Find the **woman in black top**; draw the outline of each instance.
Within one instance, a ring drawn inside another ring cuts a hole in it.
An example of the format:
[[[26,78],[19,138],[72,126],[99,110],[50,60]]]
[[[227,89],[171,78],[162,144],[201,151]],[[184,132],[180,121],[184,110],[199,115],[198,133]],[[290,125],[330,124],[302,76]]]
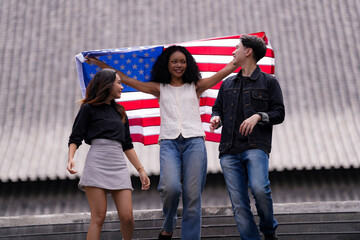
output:
[[[132,187],[129,173],[123,152],[139,173],[140,178],[142,185],[142,190],[149,190],[150,181],[133,148],[132,140],[130,135],[129,124],[124,107],[116,103],[114,99],[120,98],[123,87],[121,83],[120,77],[115,70],[109,69],[102,69],[97,73],[89,84],[86,90],[86,95],[82,102],[82,104],[73,126],[72,132],[69,138],[69,155],[67,169],[71,174],[76,174],[74,156],[77,149],[81,144],[83,140],[91,146],[87,156],[83,172],[79,184],[79,188],[85,191],[87,196],[91,212],[91,219],[87,235],[87,239],[100,239],[100,234],[106,214],[107,206],[106,194],[111,194],[116,206],[121,225],[121,231],[123,239],[131,239],[134,231],[134,223],[132,209],[132,199],[131,195]]]

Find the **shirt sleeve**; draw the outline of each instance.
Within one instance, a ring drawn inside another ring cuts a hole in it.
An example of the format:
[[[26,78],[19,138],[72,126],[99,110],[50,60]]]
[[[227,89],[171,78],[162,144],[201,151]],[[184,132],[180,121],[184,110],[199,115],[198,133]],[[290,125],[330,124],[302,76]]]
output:
[[[266,112],[267,117],[267,121],[262,121],[265,123],[275,125],[283,122],[285,117],[285,107],[284,105],[282,92],[279,83],[275,77],[272,77],[270,82],[269,90],[270,94],[269,95],[269,111]]]
[[[219,127],[223,126],[222,125],[223,117],[223,108],[222,110],[223,102],[222,104],[223,98],[223,88],[224,82],[222,85],[221,83],[220,89],[219,89],[217,97],[214,104],[212,108],[212,112],[211,117],[219,116],[220,118],[220,122]]]
[[[129,127],[129,122],[127,117],[126,117],[124,125],[125,127],[125,141],[122,143],[123,151],[125,151],[133,148],[132,138],[131,137]]]
[[[85,104],[83,105],[82,105],[76,117],[73,125],[72,132],[69,138],[68,146],[73,143],[74,143],[79,147],[82,143],[86,136],[90,117],[91,115],[89,105]]]

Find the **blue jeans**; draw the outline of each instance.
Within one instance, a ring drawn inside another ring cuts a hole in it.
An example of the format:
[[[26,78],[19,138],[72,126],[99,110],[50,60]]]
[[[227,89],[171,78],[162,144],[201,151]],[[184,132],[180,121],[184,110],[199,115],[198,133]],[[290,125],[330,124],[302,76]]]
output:
[[[170,140],[166,139],[161,141],[160,146],[160,178],[158,187],[163,203],[163,212],[165,216],[165,220],[162,229],[169,233],[173,232],[175,228],[177,216],[177,211],[181,194],[182,192],[183,212],[181,235],[181,239],[200,239],[201,235],[201,195],[206,181],[207,163],[207,154],[203,137],[188,138],[184,138],[180,135],[177,139]]]
[[[223,172],[226,184],[234,212],[234,217],[242,240],[261,240],[259,231],[254,220],[254,217],[251,211],[250,202],[248,191],[248,185],[250,188],[255,201],[255,205],[260,219],[259,225],[261,233],[268,234],[274,233],[278,225],[273,215],[273,204],[271,195],[270,182],[268,178],[269,164],[269,160],[268,156],[264,151],[257,149],[253,149],[237,154],[223,154],[220,158],[220,162]]]

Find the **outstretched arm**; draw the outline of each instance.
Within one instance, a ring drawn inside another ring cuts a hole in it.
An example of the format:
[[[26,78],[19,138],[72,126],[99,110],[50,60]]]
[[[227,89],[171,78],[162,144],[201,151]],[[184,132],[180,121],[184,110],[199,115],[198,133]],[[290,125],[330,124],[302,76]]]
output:
[[[111,68],[115,70],[120,77],[122,82],[126,85],[138,90],[142,92],[151,94],[158,98],[160,97],[160,85],[159,83],[149,82],[143,82],[130,77],[125,74],[117,69],[115,69],[111,67],[105,63],[95,58],[91,58],[85,57],[87,59],[86,63],[92,63],[98,66],[103,69],[104,68]]]
[[[239,63],[234,60],[233,60],[229,63],[222,69],[221,70],[210,77],[201,79],[199,81],[197,84],[197,94],[199,95],[201,94],[208,89],[214,86],[227,76],[234,71],[239,67]]]

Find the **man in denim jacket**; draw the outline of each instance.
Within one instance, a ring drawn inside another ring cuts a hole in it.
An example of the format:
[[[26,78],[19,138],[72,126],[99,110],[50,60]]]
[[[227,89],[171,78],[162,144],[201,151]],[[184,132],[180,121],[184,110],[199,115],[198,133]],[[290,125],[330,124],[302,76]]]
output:
[[[236,223],[242,240],[261,239],[251,211],[248,189],[249,185],[255,201],[258,214],[260,218],[260,230],[264,235],[266,240],[277,239],[275,232],[278,224],[273,216],[273,204],[271,195],[270,182],[268,178],[269,164],[269,154],[271,150],[272,131],[273,125],[283,122],[285,113],[281,88],[275,77],[261,71],[257,63],[266,53],[266,44],[261,38],[249,35],[243,35],[233,54],[234,58],[240,62],[241,70],[237,75],[227,78],[222,84],[213,108],[212,117],[210,121],[210,128],[211,132],[222,126],[221,142],[219,146],[220,156],[220,161],[233,209]]]

